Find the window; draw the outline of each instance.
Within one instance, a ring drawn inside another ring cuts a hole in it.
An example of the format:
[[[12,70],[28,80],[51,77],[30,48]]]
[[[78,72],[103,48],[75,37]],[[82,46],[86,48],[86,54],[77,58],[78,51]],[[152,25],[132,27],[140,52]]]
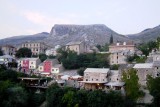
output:
[[[30,63],[33,64],[33,62]]]
[[[117,77],[117,82],[119,80]]]
[[[88,81],[88,79],[85,80]]]
[[[98,79],[95,80],[98,81]]]
[[[92,80],[93,82],[93,79]]]
[[[129,76],[128,74],[127,79],[130,79],[130,75]]]
[[[158,67],[157,68],[158,70]]]
[[[42,68],[43,67],[40,67],[40,71]]]

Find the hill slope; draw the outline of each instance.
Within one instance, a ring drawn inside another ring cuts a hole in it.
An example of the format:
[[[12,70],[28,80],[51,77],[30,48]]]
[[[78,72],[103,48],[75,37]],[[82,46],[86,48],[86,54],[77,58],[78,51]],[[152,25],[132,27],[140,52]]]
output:
[[[33,34],[35,35],[30,35],[16,36],[8,38],[2,39],[0,41],[0,45],[11,44],[9,45],[14,45],[15,46],[27,41],[37,41],[42,40],[48,37],[49,33],[45,32],[41,32],[43,33]]]
[[[160,24],[159,26],[152,28],[147,29],[139,33],[135,34],[127,35],[128,38],[129,36],[129,38],[139,42],[147,42],[151,40],[156,40],[157,37],[160,37]]]

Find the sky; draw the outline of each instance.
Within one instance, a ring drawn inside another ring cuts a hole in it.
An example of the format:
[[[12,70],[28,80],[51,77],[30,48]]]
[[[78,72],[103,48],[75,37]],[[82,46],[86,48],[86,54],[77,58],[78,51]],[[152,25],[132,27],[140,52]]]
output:
[[[104,24],[116,32],[123,35],[127,34],[131,34],[138,33],[147,28],[151,28],[160,25],[160,0],[0,0],[0,39],[14,36],[23,35],[27,35],[34,34],[42,32],[50,32],[52,27],[56,24],[78,24],[82,25],[97,24]]]

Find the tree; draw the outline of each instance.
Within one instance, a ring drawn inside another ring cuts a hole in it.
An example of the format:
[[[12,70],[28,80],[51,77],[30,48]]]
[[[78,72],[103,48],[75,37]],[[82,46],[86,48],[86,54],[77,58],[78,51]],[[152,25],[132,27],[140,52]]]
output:
[[[3,54],[3,52],[0,48],[0,56],[4,55]]]
[[[39,57],[41,61],[42,62],[47,59],[47,55],[45,54],[39,54]]]
[[[9,95],[7,100],[6,101],[5,100],[3,104],[7,107],[25,107],[27,104],[28,97],[26,92],[22,87],[16,86],[18,87],[13,87],[8,89],[8,95]]]
[[[126,85],[125,89],[126,91],[126,95],[129,99],[136,100],[139,98],[139,87],[140,87],[138,82],[139,78],[138,79],[137,71],[134,69],[132,68],[127,71],[123,71],[122,78],[122,79],[125,83]]]
[[[84,74],[84,72],[86,68],[79,68],[81,69],[77,70],[77,73],[81,76],[85,75]]]
[[[27,57],[31,57],[32,53],[30,49],[26,48],[20,48],[16,53],[16,57],[19,58]]]
[[[110,40],[110,44],[114,43],[113,42],[113,35],[111,34]]]
[[[154,97],[152,104],[153,107],[159,107],[160,103],[160,84],[159,86],[160,82],[160,77],[158,77],[154,78],[149,75],[147,77],[147,86],[149,90],[151,95]]]

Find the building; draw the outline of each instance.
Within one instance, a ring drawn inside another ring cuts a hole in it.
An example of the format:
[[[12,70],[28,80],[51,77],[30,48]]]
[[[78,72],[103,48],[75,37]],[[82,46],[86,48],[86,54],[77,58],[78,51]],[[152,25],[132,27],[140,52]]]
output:
[[[4,56],[0,56],[0,62],[1,66],[2,64],[6,66],[7,67],[9,67],[9,63],[16,62],[16,60],[13,56],[7,55],[2,55]]]
[[[132,42],[126,42],[120,43],[122,42],[118,42],[114,44],[111,44],[109,47],[109,52],[112,52],[124,50],[136,51],[136,47],[134,43]]]
[[[38,58],[22,58],[18,60],[18,69],[23,72],[25,73],[29,73],[37,69],[39,64],[41,63],[40,59]]]
[[[56,56],[58,54],[57,51],[57,50],[62,46],[58,45],[56,46],[54,47],[56,48],[47,49],[45,52],[46,55],[51,56],[49,55]]]
[[[46,76],[50,76],[51,74],[55,74],[59,73],[63,71],[63,67],[61,63],[60,65],[57,59],[46,59],[44,62],[39,65],[38,70],[41,74],[42,75]]]
[[[124,95],[124,88],[125,82],[121,81],[121,77],[122,78],[120,71],[119,73],[119,70],[111,70],[110,73],[109,78],[109,82],[103,85],[105,85],[105,90],[107,91],[111,90],[115,90],[118,91],[118,90],[122,92]]]
[[[104,89],[104,85],[107,81],[108,83],[108,78],[110,73],[110,69],[106,68],[87,68],[84,72],[84,76],[83,81],[80,81],[84,84],[83,88],[88,90],[103,89]]]
[[[47,48],[47,45],[45,43],[41,42],[26,42],[22,44],[21,47],[22,48],[26,47],[27,48],[31,49],[33,55],[38,55],[42,53],[46,53],[45,52]]]
[[[147,75],[151,75],[151,76],[155,77],[157,71],[155,71],[155,69],[153,65],[153,63],[141,63],[139,64],[135,64],[133,68],[137,70],[137,74],[139,78],[139,84],[143,86],[146,86],[147,79]]]
[[[10,45],[3,45],[5,46],[1,46],[1,49],[4,55],[9,55],[14,56],[16,52],[16,48],[14,46]]]
[[[70,43],[66,44],[66,49],[70,49],[69,50],[77,52],[78,55],[82,53],[86,53],[87,51],[87,44],[86,46],[85,42],[68,42]]]
[[[118,64],[127,64],[127,58],[128,56],[132,56],[136,53],[134,51],[126,50],[118,50],[116,51],[112,52],[114,51],[110,52],[110,56],[109,60],[110,58],[110,63],[111,65]]]
[[[133,56],[135,54],[139,56],[143,55],[142,54],[142,52],[137,49],[136,48],[135,44],[132,42],[125,42],[121,43],[119,42],[115,44],[111,44],[109,47],[110,59],[110,63],[111,65],[116,64],[127,64],[127,57],[129,56]]]

